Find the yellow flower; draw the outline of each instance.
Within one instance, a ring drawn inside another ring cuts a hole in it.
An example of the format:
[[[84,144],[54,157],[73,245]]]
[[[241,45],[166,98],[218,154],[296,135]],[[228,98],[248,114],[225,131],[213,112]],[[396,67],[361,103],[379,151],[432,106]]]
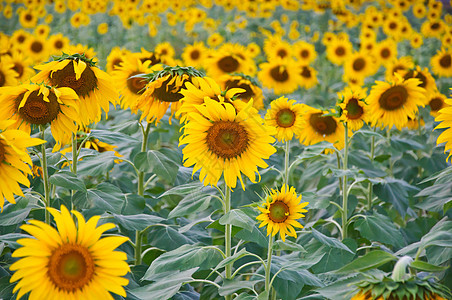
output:
[[[10,266],[10,270],[15,272],[9,281],[14,282],[18,281],[12,292],[18,292],[17,297],[19,299],[30,291],[30,299],[105,299],[113,299],[111,292],[125,297],[126,293],[123,287],[128,284],[128,280],[122,277],[131,270],[126,262],[127,256],[124,252],[114,250],[129,239],[121,236],[110,236],[101,238],[101,234],[110,229],[115,228],[115,224],[107,223],[96,227],[101,216],[94,216],[86,222],[82,214],[76,211],[72,211],[78,221],[76,226],[71,215],[65,206],[61,206],[61,212],[53,208],[48,209],[56,221],[57,230],[49,225],[37,220],[30,220],[28,224],[22,225],[21,229],[30,233],[33,237],[20,239],[16,242],[23,246],[14,251],[12,256],[21,258]]]
[[[245,92],[237,92],[233,97],[238,100],[248,102],[253,98],[253,107],[259,110],[264,108],[263,98],[263,94],[261,89],[258,85],[256,81],[252,78],[243,74],[236,74],[232,75],[226,74],[219,78],[218,82],[219,81],[221,85],[223,90],[230,91],[236,89],[243,89]]]
[[[70,142],[72,133],[76,133],[77,129],[76,123],[80,123],[79,108],[79,99],[76,93],[71,89],[66,87],[54,88],[44,85],[28,84],[25,84],[13,87],[6,87],[1,90],[0,104],[3,109],[0,112],[0,119],[10,119],[15,121],[15,127],[25,131],[30,134],[31,130],[31,126],[36,126],[50,124],[52,133],[56,143],[52,151],[58,151],[62,145]]]
[[[294,68],[294,65],[296,65],[295,61],[287,59],[285,60],[278,58],[268,62],[266,62],[259,65],[261,70],[258,74],[258,77],[264,87],[273,88],[275,94],[280,95],[278,94],[290,93],[294,91],[298,88],[299,82],[301,82],[301,77],[297,68]]]
[[[14,120],[8,120],[4,121],[0,121],[0,206],[1,211],[3,211],[4,202],[5,198],[9,203],[15,203],[14,195],[24,196],[24,195],[19,185],[19,183],[29,187],[30,183],[26,175],[31,175],[32,173],[30,167],[32,163],[26,148],[29,147],[39,145],[45,143],[45,141],[37,138],[30,138],[30,135],[21,130],[13,129]]]
[[[298,41],[294,46],[294,55],[298,60],[300,62],[306,65],[310,64],[312,62],[316,59],[317,53],[316,53],[314,45],[304,41]]]
[[[14,64],[12,60],[7,56],[4,56],[0,58],[0,88],[2,87],[9,86],[13,86],[17,84],[18,80],[17,81],[18,74],[14,69]]]
[[[328,60],[330,60],[333,64],[338,65],[342,65],[346,60],[353,50],[353,47],[351,43],[348,39],[342,39],[336,38],[338,39],[333,39],[331,43],[327,44],[327,46],[326,51]]]
[[[391,82],[387,82],[377,81],[366,100],[369,106],[369,111],[370,121],[373,126],[377,125],[383,128],[395,126],[397,129],[401,130],[406,123],[408,118],[414,119],[418,110],[418,106],[425,106],[425,90],[419,86],[420,80],[416,78],[412,78],[405,80],[397,73],[395,73],[395,79]]]
[[[215,79],[225,74],[232,73],[243,73],[247,75],[253,75],[256,71],[256,67],[253,59],[247,56],[246,48],[244,46],[237,44],[226,44],[216,51],[212,51],[206,61],[204,66],[206,67],[207,75]]]
[[[277,140],[283,142],[292,140],[294,135],[298,136],[304,125],[304,120],[302,115],[303,109],[304,104],[296,103],[296,100],[290,100],[284,96],[270,102],[271,107],[268,110],[265,116],[265,123],[268,125],[276,128],[276,134],[275,136]]]
[[[366,97],[366,91],[360,88],[355,89],[347,88],[341,92],[337,94],[340,99],[339,105],[342,110],[341,120],[347,123],[347,127],[351,130],[355,131],[360,129],[363,125],[368,119],[367,104],[364,102]]]
[[[302,79],[299,83],[301,87],[306,88],[304,89],[309,89],[315,86],[318,82],[317,75],[317,71],[313,68],[309,66],[301,64],[299,64],[300,75]]]
[[[287,185],[283,185],[280,191],[272,189],[270,194],[266,198],[263,207],[258,207],[261,214],[255,218],[262,223],[259,227],[267,226],[267,236],[270,235],[274,236],[279,232],[283,243],[285,240],[286,234],[296,238],[297,236],[294,228],[304,228],[297,220],[305,216],[302,213],[308,212],[304,208],[310,203],[306,202],[301,202],[302,195],[297,195],[294,187],[290,187]]]
[[[108,24],[106,23],[102,23],[100,24],[99,24],[97,28],[97,32],[102,35],[106,34],[108,31]]]
[[[207,40],[207,44],[210,45],[208,46],[214,48],[220,45],[224,40],[223,36],[218,33],[212,33]]]
[[[447,50],[443,48],[443,49],[437,51],[437,54],[432,57],[430,63],[431,64],[433,73],[441,77],[451,77],[452,75],[452,50],[450,49]]]
[[[63,54],[63,50],[67,49],[69,47],[70,41],[68,37],[63,36],[63,34],[59,33],[54,35],[50,36],[49,41],[49,45],[51,49],[50,52],[55,55],[61,55]]]
[[[189,167],[194,165],[193,174],[200,170],[199,179],[205,184],[216,185],[223,174],[226,185],[231,188],[236,188],[237,178],[241,181],[242,189],[246,189],[241,174],[247,175],[251,182],[256,183],[256,174],[260,177],[257,167],[264,168],[269,167],[264,161],[277,151],[271,144],[276,140],[270,135],[274,134],[274,128],[266,125],[256,110],[252,110],[252,100],[248,103],[246,107],[237,112],[232,104],[225,102],[219,102],[205,97],[205,104],[195,106],[199,113],[192,113],[189,121],[183,126],[183,134],[180,138],[180,145],[187,145],[182,149],[184,166]]]
[[[205,46],[203,42],[197,42],[192,45],[186,45],[182,54],[182,58],[185,66],[199,67],[203,67],[204,61],[208,55],[208,50]]]
[[[430,113],[433,117],[437,117],[442,109],[449,106],[447,103],[449,102],[446,96],[437,91],[434,93],[432,93],[428,99],[428,105],[430,108]]]

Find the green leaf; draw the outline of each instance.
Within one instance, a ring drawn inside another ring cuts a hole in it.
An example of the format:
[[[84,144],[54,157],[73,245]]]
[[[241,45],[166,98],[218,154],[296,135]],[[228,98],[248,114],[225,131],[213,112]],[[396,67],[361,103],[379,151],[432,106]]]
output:
[[[107,152],[98,153],[94,156],[88,157],[83,159],[82,161],[78,162],[77,170],[77,174],[80,175],[90,176],[94,177],[104,175],[113,169],[115,161],[121,159],[115,156],[113,151],[105,151]]]
[[[219,223],[222,225],[230,224],[238,227],[243,228],[249,231],[253,231],[253,228],[256,223],[257,222],[249,217],[249,216],[239,209],[233,209],[227,213],[219,219]]]
[[[432,272],[441,272],[448,269],[450,267],[448,266],[437,266],[423,261],[417,260],[416,260],[411,263],[410,267],[421,271]]]
[[[371,136],[378,137],[384,139],[385,137],[379,133],[374,131],[362,129],[359,130],[354,132],[354,134],[362,134],[366,136],[373,137]]]
[[[117,214],[113,214],[114,219],[122,226],[126,229],[129,230],[140,230],[140,231],[151,225],[154,225],[160,223],[165,219],[157,216],[145,214],[129,215],[125,215],[127,216]]]
[[[386,216],[379,214],[375,212],[373,216],[368,216],[364,219],[360,219],[356,221],[354,226],[356,230],[360,232],[362,236],[370,241],[376,241],[398,247],[403,247],[403,236],[393,222]]]
[[[268,292],[267,294],[264,290],[259,296],[259,297],[254,296],[247,293],[242,293],[237,296],[234,300],[268,300]],[[262,298],[259,298],[261,294],[262,296],[263,294]]]
[[[171,272],[167,272],[165,276],[161,276],[157,277],[154,283],[133,290],[129,291],[135,296],[142,300],[169,299],[178,292],[184,282],[193,280],[192,275],[196,272],[198,268],[192,268],[184,271],[175,270]]]
[[[171,160],[165,155],[161,152],[156,150],[151,150],[147,152],[147,156],[148,162],[151,168],[151,172],[155,174],[160,178],[168,182],[169,183],[173,183],[176,177],[179,167],[173,160]]]
[[[290,251],[306,253],[307,251],[300,245],[296,243],[289,240],[287,240],[284,242],[281,240],[277,240],[273,245],[273,250],[278,251]]]
[[[149,172],[151,168],[150,164],[147,157],[147,153],[145,152],[139,152],[141,153],[136,154],[133,160],[133,162],[135,166],[139,171],[144,172]]]
[[[387,252],[380,250],[375,250],[368,253],[363,256],[358,258],[336,271],[338,273],[342,273],[361,272],[372,269],[376,268],[387,263],[391,261],[397,260],[397,257]]]
[[[71,172],[67,171],[58,171],[60,172],[54,174],[50,176],[49,180],[51,184],[65,188],[71,190],[86,192],[87,190],[85,185],[82,180],[79,179],[76,175]]]
[[[120,214],[123,206],[126,200],[124,195],[121,190],[117,187],[107,182],[100,183],[96,188],[90,189],[85,193],[83,192],[77,192],[74,198],[74,202],[78,207],[83,208],[88,208],[92,210],[92,213],[101,214],[105,212],[109,212],[113,213]]]
[[[396,150],[403,152],[413,150],[420,150],[425,148],[425,145],[423,145],[411,139],[402,138],[393,136],[392,138],[391,136],[391,147]]]
[[[13,225],[18,224],[24,221],[27,216],[29,215],[31,208],[32,207],[29,208],[21,209],[9,212],[5,211],[1,213],[0,224],[0,225],[5,226]]]
[[[172,218],[189,215],[190,214],[198,211],[202,211],[208,208],[212,197],[209,195],[202,192],[198,192],[196,193],[189,194],[183,198],[173,210],[169,213],[168,218]]]
[[[216,266],[214,270],[217,270],[223,267],[224,267],[230,263],[232,264],[237,260],[246,256],[250,254],[245,248],[242,248],[240,251],[231,256],[224,259]]]
[[[312,231],[313,237],[321,243],[329,247],[334,248],[341,249],[351,253],[352,254],[354,254],[354,252],[344,244],[337,239],[332,237],[329,237],[325,235],[313,228],[312,227]]]
[[[386,178],[384,183],[374,185],[373,189],[375,193],[382,201],[392,203],[394,207],[400,214],[403,218],[405,216],[407,211],[409,208],[408,199],[409,193],[419,191],[419,189],[409,184],[405,180],[390,178]]]
[[[214,249],[191,245],[184,245],[174,250],[164,253],[155,260],[151,264],[143,278],[143,280],[150,280],[154,275],[165,272],[178,270],[182,271],[197,267],[201,270],[203,270],[215,267],[223,258],[220,253],[220,252]]]
[[[253,290],[254,289],[254,285],[263,280],[249,280],[245,281],[233,280],[224,280],[223,284],[224,285],[220,287],[219,291],[219,295],[222,296],[230,295],[240,290],[245,289]]]
[[[184,196],[188,194],[196,192],[204,188],[204,186],[201,182],[197,181],[195,182],[191,182],[186,184],[180,185],[178,185],[172,188],[160,195],[160,198],[163,197],[171,195],[177,195]]]

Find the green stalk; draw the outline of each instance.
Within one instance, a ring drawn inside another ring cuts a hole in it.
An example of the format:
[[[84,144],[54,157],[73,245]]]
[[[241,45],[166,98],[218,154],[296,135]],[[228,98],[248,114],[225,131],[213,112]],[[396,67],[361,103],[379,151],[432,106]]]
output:
[[[41,145],[42,161],[43,176],[44,184],[44,188],[45,216],[45,222],[46,224],[50,224],[50,212],[46,209],[51,206],[50,205],[50,185],[48,173],[47,161],[46,152],[46,148],[45,143]],[[41,139],[45,141],[45,128],[44,126],[40,126],[41,132]]]
[[[225,227],[225,252],[226,258],[230,257],[231,255],[231,234],[232,228],[231,224],[226,224]],[[231,207],[231,192],[229,187],[228,187],[225,182],[225,186],[224,213],[225,215],[230,211]],[[225,277],[226,279],[230,279],[232,275],[232,264],[230,263],[225,266]],[[232,299],[232,295],[226,295],[225,298],[226,300],[230,300]]]
[[[285,156],[284,173],[284,184],[288,185],[289,183],[289,173],[288,175],[289,162],[290,144],[290,140],[287,140],[285,146]]]
[[[77,170],[78,154],[77,138],[76,134],[73,133],[72,136],[72,172],[73,174],[77,174]]]
[[[136,231],[135,246],[135,265],[140,265],[142,261],[141,259],[142,251],[142,232],[139,230]],[[146,152],[147,150],[147,145],[149,132],[151,127],[150,123],[147,123],[146,129],[142,129],[143,139],[142,143],[141,152]],[[144,196],[144,172],[140,171],[138,171],[138,195],[143,196]]]
[[[343,183],[342,195],[343,193],[343,203],[342,210],[343,208],[342,219],[342,239],[343,239],[347,238],[347,234],[348,202],[347,177],[344,172],[343,180],[342,185]],[[348,134],[348,127],[346,122],[344,122],[345,129],[344,142],[344,155],[343,160],[342,169],[345,173],[348,167],[348,149],[349,145]]]
[[[265,268],[265,291],[266,291],[269,296],[271,287],[269,283],[270,283],[271,271],[271,270],[272,250],[274,237],[271,235],[269,238],[268,248],[267,263],[266,267]]]
[[[372,196],[373,198],[372,191],[372,184],[373,183],[369,182],[368,187],[368,194],[367,192],[368,200],[368,210],[371,210],[372,206]],[[375,146],[375,137],[374,134],[371,138],[371,142],[370,157],[371,162],[373,162],[374,158]],[[376,127],[374,127],[374,132],[376,132]]]

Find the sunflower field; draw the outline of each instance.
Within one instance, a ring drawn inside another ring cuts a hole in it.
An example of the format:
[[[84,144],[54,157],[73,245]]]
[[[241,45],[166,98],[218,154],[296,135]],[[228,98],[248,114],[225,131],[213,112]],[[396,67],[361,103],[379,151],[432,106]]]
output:
[[[73,300],[83,299],[180,300],[315,300],[319,299],[388,300],[452,300],[452,275],[452,98],[452,1],[422,0],[112,0],[7,0],[0,3],[0,299]]]

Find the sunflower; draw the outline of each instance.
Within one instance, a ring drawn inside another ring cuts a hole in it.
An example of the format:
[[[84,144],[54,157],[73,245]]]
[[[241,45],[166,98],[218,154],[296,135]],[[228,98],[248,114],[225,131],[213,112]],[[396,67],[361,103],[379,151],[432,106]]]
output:
[[[127,56],[131,55],[130,51],[126,50],[123,50],[118,47],[113,47],[110,53],[107,57],[107,62],[106,67],[107,73],[111,74],[111,72],[117,69],[121,64]]]
[[[34,31],[34,35],[35,35],[42,38],[46,39],[47,38],[50,31],[50,27],[49,26],[44,24],[41,24],[36,27],[35,27]]]
[[[326,51],[328,60],[330,60],[333,64],[338,65],[342,65],[346,60],[348,56],[352,53],[353,49],[353,47],[351,43],[348,39],[343,39],[335,38],[331,43],[327,45]]]
[[[298,70],[292,67],[297,63],[295,61],[287,59],[285,60],[279,59],[275,59],[270,62],[266,62],[259,65],[261,71],[259,71],[258,76],[264,87],[273,88],[274,93],[277,94],[290,93],[294,91],[298,88],[298,83],[301,82],[301,77]]]
[[[153,52],[150,52],[146,50],[143,48],[141,48],[141,52],[138,55],[138,56],[142,63],[143,63],[148,60],[151,62],[150,65],[151,66],[158,64],[163,63],[163,62],[160,56],[157,54]]]
[[[174,55],[175,55],[175,51],[172,45],[168,42],[162,42],[164,43],[159,43],[155,48],[155,53],[160,56],[163,60],[168,59],[173,59]]]
[[[309,89],[315,86],[318,82],[317,75],[317,71],[313,68],[309,66],[301,64],[299,67],[300,72],[301,80],[299,83],[300,86],[306,89]]]
[[[421,28],[421,32],[425,38],[432,37],[441,38],[441,37],[447,26],[443,21],[439,20],[427,20],[422,24]]]
[[[412,7],[412,11],[414,16],[419,19],[424,18],[426,14],[427,10],[425,4],[421,3],[415,3]]]
[[[17,84],[17,80],[18,74],[14,69],[14,64],[10,57],[8,56],[4,56],[0,57],[0,87],[11,86],[15,85]]]
[[[441,77],[451,77],[452,75],[452,49],[447,50],[443,48],[442,49],[437,51],[437,54],[432,57],[430,63],[431,64],[433,73]]]
[[[423,39],[422,35],[416,32],[412,34],[410,38],[410,45],[414,48],[416,49],[423,45]]]
[[[364,78],[375,73],[377,71],[377,67],[372,57],[362,52],[356,52],[351,54],[344,63],[344,72],[349,76],[355,78]]]
[[[338,104],[342,111],[340,120],[347,123],[347,127],[351,130],[355,131],[360,129],[364,123],[367,123],[368,117],[367,105],[365,101],[366,96],[366,90],[358,88],[356,89],[347,88],[338,94],[339,99]]]
[[[187,45],[184,49],[183,54],[182,52],[182,57],[185,66],[191,66],[196,68],[199,67],[203,67],[204,61],[206,58],[208,53],[208,49],[205,46],[203,42],[197,42],[192,45]]]
[[[38,20],[37,11],[31,8],[27,8],[29,9],[23,10],[19,13],[19,21],[23,28],[32,28],[36,27]]]
[[[37,220],[30,220],[28,224],[22,225],[21,229],[31,234],[33,237],[20,239],[16,242],[23,246],[14,251],[12,256],[21,258],[10,266],[10,270],[15,272],[9,281],[14,282],[18,281],[12,292],[18,291],[18,299],[30,291],[30,299],[113,299],[111,292],[125,297],[126,293],[123,287],[128,284],[128,280],[122,277],[131,270],[126,262],[127,256],[124,252],[114,250],[129,238],[121,236],[110,236],[101,238],[101,233],[116,227],[111,223],[107,223],[97,226],[100,216],[94,216],[86,222],[82,214],[76,211],[72,211],[77,220],[77,226],[66,207],[62,205],[60,211],[53,208],[47,208],[56,221],[57,230],[49,225]]]
[[[397,129],[401,130],[409,118],[414,119],[418,110],[418,106],[425,106],[425,93],[423,88],[419,87],[420,80],[416,78],[411,78],[404,80],[397,72],[395,75],[394,81],[388,82],[377,81],[373,87],[367,99],[372,126],[378,125],[382,128],[396,126]]]
[[[31,34],[22,29],[15,30],[11,37],[10,41],[13,48],[18,50],[23,51],[23,46],[24,46],[31,35]]]
[[[25,82],[29,80],[32,76],[36,74],[34,70],[31,68],[32,62],[31,58],[27,57],[26,57],[21,53],[17,51],[13,51],[11,58],[11,62],[13,63],[13,70],[17,72],[17,80],[20,82]]]
[[[315,49],[314,45],[304,41],[298,41],[298,42],[294,44],[294,55],[297,59],[298,61],[307,65],[311,63],[316,59],[317,53]]]
[[[387,39],[385,40],[380,42],[377,46],[374,52],[374,54],[378,61],[382,63],[383,65],[387,65],[397,58],[397,43],[392,39]]]
[[[440,110],[444,108],[449,106],[447,103],[447,97],[443,94],[442,94],[437,91],[434,93],[430,94],[430,96],[428,99],[428,105],[430,108],[430,113],[433,117],[437,117],[439,114]]]
[[[384,20],[383,27],[383,32],[389,37],[391,37],[396,40],[400,40],[402,34],[401,32],[401,28],[403,23],[400,19],[393,16],[389,16]]]
[[[284,184],[279,192],[277,189],[272,189],[270,194],[266,198],[263,207],[258,207],[261,214],[256,217],[257,221],[261,221],[259,228],[267,225],[267,236],[271,234],[274,236],[279,232],[282,240],[284,243],[286,234],[296,238],[297,236],[294,228],[304,228],[297,220],[305,216],[302,214],[308,211],[304,209],[310,202],[301,202],[302,195],[297,195],[294,187],[290,187]]]
[[[284,96],[270,102],[271,107],[267,111],[265,118],[265,123],[268,125],[276,128],[276,139],[281,142],[290,141],[294,135],[298,136],[300,131],[303,129],[304,125],[303,112],[303,108],[304,104],[296,103],[296,100],[290,100]]]
[[[247,54],[249,57],[254,58],[258,56],[261,52],[261,50],[260,46],[255,43],[249,43],[246,48]]]
[[[225,74],[234,73],[242,73],[248,75],[253,75],[256,71],[256,67],[253,59],[247,56],[246,49],[244,46],[237,44],[226,44],[216,51],[211,52],[211,55],[206,59],[205,66],[208,76],[212,77],[216,79]]]
[[[3,121],[0,121],[0,180],[2,183],[0,186],[0,208],[2,212],[5,198],[9,203],[15,203],[14,195],[24,196],[20,187],[19,183],[29,187],[30,183],[26,175],[27,174],[31,175],[32,173],[30,167],[32,163],[26,148],[42,144],[46,142],[46,141],[36,138],[30,138],[30,135],[21,130],[16,130],[13,125],[16,122],[13,120],[7,120]]]
[[[31,37],[27,39],[27,42],[24,49],[25,54],[31,57],[35,63],[40,63],[43,61],[47,60],[50,54],[49,48],[47,43],[45,39],[43,38],[38,37],[34,36],[31,36]]]
[[[289,43],[280,39],[281,38],[271,38],[273,39],[268,39],[264,41],[264,45],[263,49],[266,55],[268,61],[278,58],[284,59],[288,59],[292,58],[293,54],[292,45]]]
[[[417,78],[422,82],[418,85],[425,89],[427,98],[428,98],[430,94],[434,93],[437,89],[436,85],[435,80],[428,70],[428,68],[421,69],[421,67],[416,65],[416,69],[414,69],[407,71],[398,71],[403,74],[403,78],[405,79],[412,78]]]
[[[134,107],[138,99],[143,93],[147,82],[144,78],[136,77],[137,75],[150,73],[154,70],[149,66],[151,61],[146,61],[143,63],[135,56],[134,56],[124,58],[124,62],[112,72],[112,76],[113,80],[116,84],[118,91],[121,95],[120,102],[121,108],[125,109]]]
[[[115,104],[118,98],[117,93],[112,83],[111,76],[97,68],[92,60],[88,60],[84,55],[77,54],[69,55],[65,54],[60,57],[56,57],[54,61],[34,67],[41,71],[30,80],[38,83],[44,82],[56,87],[67,87],[71,88],[76,92],[80,99],[79,103],[80,107],[80,120],[82,125],[87,126],[93,122],[98,122],[101,118],[102,110],[108,114],[110,102]]]
[[[86,46],[88,45],[83,45],[79,43],[80,44],[75,45],[71,45],[71,43],[65,50],[65,52],[69,53],[82,55],[88,60],[93,60],[95,63],[97,59],[95,58],[96,54],[97,54],[93,48]]]
[[[263,94],[261,89],[258,84],[254,79],[249,76],[242,74],[231,74],[233,75],[226,74],[219,78],[219,81],[221,85],[223,90],[228,91],[238,91],[236,89],[243,89],[245,92],[237,92],[233,97],[238,100],[243,100],[241,101],[247,102],[253,99],[253,106],[258,110],[263,109],[264,105],[263,100]],[[232,98],[229,94],[226,98]]]
[[[49,41],[48,43],[51,48],[50,52],[53,54],[58,55],[62,55],[64,50],[68,48],[70,43],[69,38],[68,38],[62,35],[64,34],[59,33],[54,35],[50,36]]]
[[[305,145],[312,145],[324,141],[332,143],[336,149],[341,150],[344,146],[344,141],[345,129],[343,125],[339,120],[339,119],[331,115],[331,112],[318,109],[305,105],[304,107],[303,115],[305,126],[299,135],[299,141]]]
[[[202,77],[202,73],[191,67],[171,67],[167,66],[162,70],[151,73],[144,77],[148,82],[142,95],[140,96],[132,110],[138,109],[142,112],[140,120],[146,119],[148,123],[154,122],[158,123],[163,116],[171,105],[171,110],[169,122],[171,123],[171,117],[181,106],[181,100],[183,97],[181,90],[187,83],[194,83],[196,87],[198,84],[198,79]]]
[[[79,122],[78,96],[72,89],[64,87],[58,88],[53,88],[43,84],[39,85],[35,84],[23,84],[15,87],[7,87],[3,88],[0,98],[0,104],[3,108],[0,113],[0,119],[8,119],[15,120],[15,127],[23,130],[30,134],[31,130],[31,126],[36,126],[50,124],[52,133],[56,143],[53,151],[59,150],[62,144],[70,143],[71,133],[76,133],[77,129],[75,122]]]
[[[194,165],[193,174],[201,169],[199,179],[205,184],[216,185],[223,174],[226,185],[231,188],[236,188],[237,177],[240,181],[243,189],[245,189],[241,174],[246,175],[254,184],[256,180],[256,172],[260,177],[257,167],[264,168],[268,166],[263,159],[267,159],[277,150],[271,145],[275,140],[271,135],[275,133],[274,128],[266,125],[256,110],[252,109],[252,101],[248,102],[247,107],[237,112],[232,104],[224,102],[219,102],[206,97],[204,105],[196,105],[197,113],[192,113],[189,122],[185,123],[179,145],[187,145],[182,149],[184,166],[189,167]]]
[[[410,56],[406,56],[398,59],[394,60],[387,65],[386,68],[385,79],[388,81],[393,80],[394,76],[394,73],[399,72],[397,71],[405,70],[407,71],[414,68],[414,63],[411,57]]]

